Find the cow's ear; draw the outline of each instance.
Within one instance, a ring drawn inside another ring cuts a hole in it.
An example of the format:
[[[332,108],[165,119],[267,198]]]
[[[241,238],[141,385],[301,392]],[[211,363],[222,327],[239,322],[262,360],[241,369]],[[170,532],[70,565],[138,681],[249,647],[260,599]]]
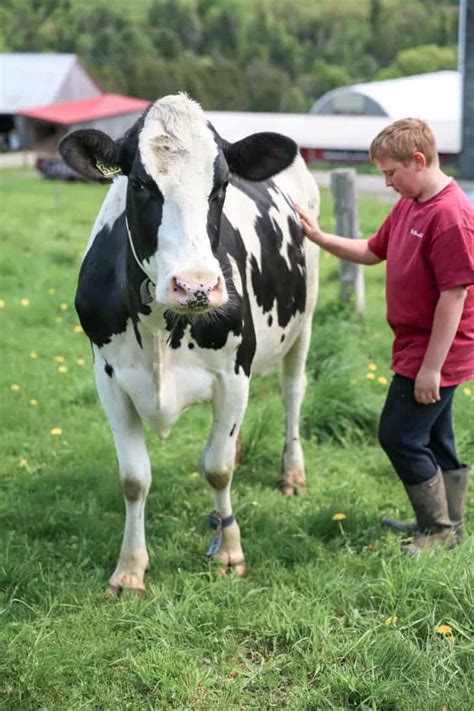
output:
[[[120,146],[112,139],[101,131],[94,129],[82,129],[71,132],[60,141],[58,148],[61,155],[67,164],[83,177],[92,181],[105,183],[110,182],[117,175],[122,175],[122,169],[120,163]]]
[[[223,150],[231,171],[241,177],[253,181],[258,181],[267,179],[286,168],[294,161],[298,151],[297,145],[292,139],[277,133],[264,132],[254,134],[232,144],[224,142]]]

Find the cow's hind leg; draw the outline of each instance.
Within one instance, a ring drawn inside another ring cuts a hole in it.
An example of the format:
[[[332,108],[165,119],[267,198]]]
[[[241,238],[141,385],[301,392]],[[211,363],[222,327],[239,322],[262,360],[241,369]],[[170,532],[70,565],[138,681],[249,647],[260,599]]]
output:
[[[309,347],[311,334],[311,320],[308,318],[298,338],[284,358],[282,380],[282,396],[286,414],[285,425],[285,442],[282,460],[282,474],[281,489],[283,494],[290,496],[297,492],[305,492],[307,487],[305,473],[303,452],[301,447],[299,425],[300,413],[306,387],[307,380],[305,370],[306,359]]]
[[[151,480],[151,468],[143,431],[142,423],[131,400],[116,381],[114,373],[110,376],[106,374],[100,363],[101,359],[96,357],[96,379],[99,394],[113,434],[119,466],[120,476],[125,502],[126,516],[125,527],[121,549],[116,568],[109,580],[108,596],[118,595],[123,589],[131,589],[141,596],[145,591],[144,574],[149,562],[145,539],[145,503]]]
[[[211,543],[208,552],[208,556],[222,563],[222,573],[232,568],[242,577],[245,573],[245,562],[240,540],[240,529],[233,515],[230,492],[233,473],[239,446],[239,431],[247,403],[249,383],[247,377],[242,375],[236,376],[232,374],[227,377],[217,377],[213,395],[213,424],[203,456],[202,463],[203,474],[213,491],[215,509],[211,515],[209,521],[212,530]]]

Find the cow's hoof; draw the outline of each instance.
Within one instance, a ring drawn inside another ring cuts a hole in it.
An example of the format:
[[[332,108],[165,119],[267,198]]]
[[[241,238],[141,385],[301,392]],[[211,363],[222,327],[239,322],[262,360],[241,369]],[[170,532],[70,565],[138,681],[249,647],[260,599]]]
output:
[[[306,483],[302,483],[292,484],[284,483],[280,485],[280,490],[283,495],[289,497],[299,494],[305,494],[307,491],[307,487]]]
[[[241,560],[234,563],[227,561],[221,561],[220,572],[221,576],[226,577],[231,573],[235,572],[239,577],[245,577],[247,571],[246,568],[245,560]]]
[[[296,494],[304,494],[307,490],[307,485],[304,473],[304,471],[297,469],[295,470],[291,470],[283,474],[280,487],[282,494],[286,496],[292,496]]]
[[[295,485],[295,492],[299,494],[303,494],[307,493],[307,484],[305,480],[304,482],[300,482]]]
[[[131,593],[139,597],[144,597],[146,593],[146,588],[141,588],[125,587],[118,585],[109,585],[106,590],[106,596],[110,598],[116,598],[121,596],[123,592]]]
[[[143,580],[143,574],[135,572],[122,572],[120,573],[115,573],[109,580],[106,595],[109,597],[119,597],[122,593],[129,592],[137,596],[143,597],[146,591],[146,590]]]

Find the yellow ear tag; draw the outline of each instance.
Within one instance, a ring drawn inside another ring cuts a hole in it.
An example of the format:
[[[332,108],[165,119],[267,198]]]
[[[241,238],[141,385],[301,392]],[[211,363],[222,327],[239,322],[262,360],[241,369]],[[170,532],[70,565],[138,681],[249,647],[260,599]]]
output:
[[[101,162],[96,162],[96,168],[106,177],[112,177],[112,176],[120,174],[122,172],[120,167],[109,167],[104,164]]]

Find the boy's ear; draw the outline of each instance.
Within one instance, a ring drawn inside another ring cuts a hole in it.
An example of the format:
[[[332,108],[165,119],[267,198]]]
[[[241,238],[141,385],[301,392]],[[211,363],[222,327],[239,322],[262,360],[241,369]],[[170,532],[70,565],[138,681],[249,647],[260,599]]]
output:
[[[83,177],[89,180],[102,183],[110,183],[115,176],[123,174],[121,163],[120,146],[112,139],[101,131],[94,129],[82,129],[71,132],[60,141],[58,148],[61,155],[67,164]]]
[[[425,155],[421,152],[416,151],[413,155],[413,159],[415,162],[415,166],[417,171],[419,171],[423,170],[426,166],[426,159]]]

